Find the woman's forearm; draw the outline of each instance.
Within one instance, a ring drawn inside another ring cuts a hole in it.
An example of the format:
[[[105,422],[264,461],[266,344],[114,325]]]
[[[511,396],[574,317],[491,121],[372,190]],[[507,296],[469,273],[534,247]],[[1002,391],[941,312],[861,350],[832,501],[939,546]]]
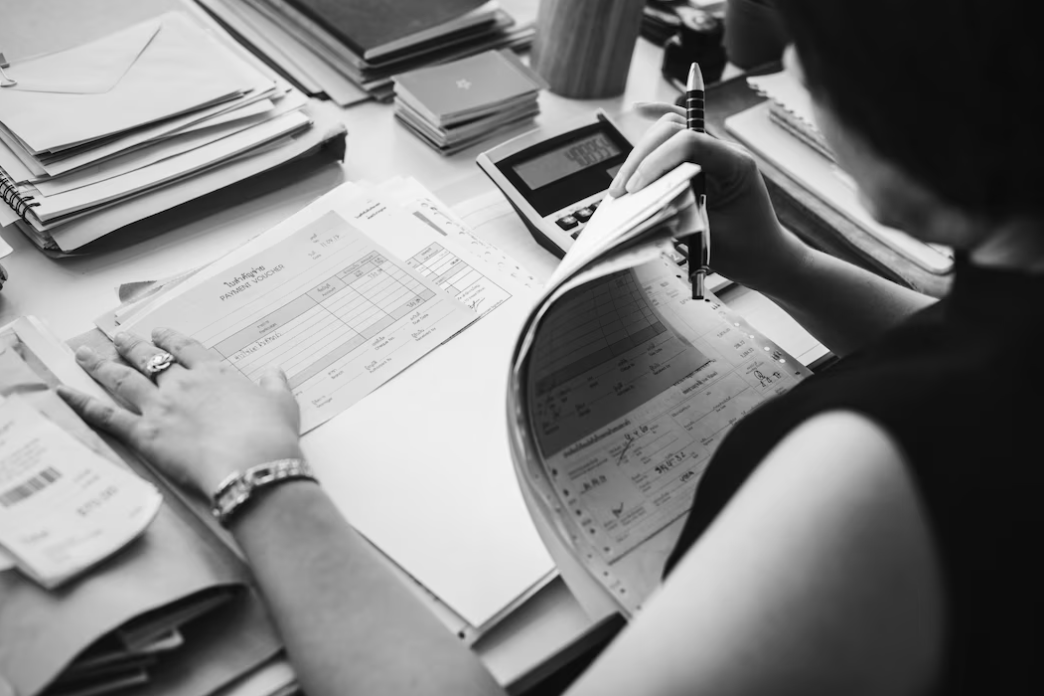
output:
[[[934,303],[936,299],[910,289],[835,257],[806,247],[794,237],[793,242],[805,248],[797,254],[798,262],[787,264],[787,269],[766,286],[756,288],[783,308],[807,330],[835,354],[842,356],[852,353],[900,323],[914,313]]]
[[[374,550],[350,527],[321,488],[310,482],[294,482],[267,489],[232,524],[232,531],[250,563],[267,604],[280,631],[304,693],[314,696],[362,694],[441,694],[480,695],[503,693],[475,656],[452,635],[374,555]]]

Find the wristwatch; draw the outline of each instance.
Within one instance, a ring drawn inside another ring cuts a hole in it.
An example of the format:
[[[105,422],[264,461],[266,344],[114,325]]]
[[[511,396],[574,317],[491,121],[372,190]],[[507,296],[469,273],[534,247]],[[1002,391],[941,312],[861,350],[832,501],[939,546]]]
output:
[[[312,469],[303,459],[292,458],[272,461],[252,467],[243,472],[236,471],[224,479],[214,494],[211,512],[221,525],[227,528],[231,519],[244,508],[258,489],[293,480],[308,480],[319,483]]]

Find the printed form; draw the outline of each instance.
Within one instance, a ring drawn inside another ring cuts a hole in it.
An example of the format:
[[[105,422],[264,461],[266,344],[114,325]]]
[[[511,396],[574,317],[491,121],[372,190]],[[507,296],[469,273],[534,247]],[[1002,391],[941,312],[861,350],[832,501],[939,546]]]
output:
[[[209,277],[199,280],[174,299],[135,319],[130,328],[147,337],[155,327],[172,327],[196,339],[250,379],[257,381],[267,366],[281,366],[301,407],[303,434],[345,410],[474,321],[479,315],[412,268],[412,264],[436,279],[459,283],[458,276],[439,264],[440,251],[428,248],[406,264],[335,212],[329,211],[262,251],[223,270],[204,271]]]
[[[535,340],[529,391],[530,417],[549,477],[573,517],[610,565],[690,510],[695,488],[716,446],[735,422],[771,396],[786,391],[808,373],[798,362],[718,304],[688,300],[689,288],[671,273],[656,272],[655,263],[616,273],[584,285],[557,302]]]

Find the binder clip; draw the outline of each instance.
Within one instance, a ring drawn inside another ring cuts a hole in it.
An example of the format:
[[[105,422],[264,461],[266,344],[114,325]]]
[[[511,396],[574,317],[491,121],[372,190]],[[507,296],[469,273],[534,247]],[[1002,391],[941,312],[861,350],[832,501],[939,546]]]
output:
[[[9,63],[2,52],[0,52],[0,88],[11,87],[17,85],[17,81],[12,78],[3,70],[10,67]]]

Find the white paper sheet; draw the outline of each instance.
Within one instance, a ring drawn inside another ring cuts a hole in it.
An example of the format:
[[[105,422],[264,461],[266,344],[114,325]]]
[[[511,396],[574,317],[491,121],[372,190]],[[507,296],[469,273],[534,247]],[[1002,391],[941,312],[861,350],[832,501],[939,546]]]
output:
[[[277,110],[268,99],[232,113],[247,112],[226,121],[222,118],[213,119],[209,127],[188,129],[183,133],[156,142],[148,147],[135,149],[127,153],[58,177],[36,179],[31,184],[44,196],[53,196],[131,173],[158,162],[208,145],[262,123],[294,109],[281,108]]]
[[[33,208],[32,213],[45,224],[56,218],[95,207],[168,182],[235,157],[261,145],[305,128],[311,123],[309,117],[301,112],[291,112],[211,143],[208,147],[197,148],[159,161],[128,173],[50,196],[37,197],[38,206]]]
[[[34,152],[46,152],[107,136],[243,94],[249,87],[245,63],[230,60],[225,49],[184,15],[172,12],[160,18],[115,33],[103,39],[67,51],[10,65],[20,84],[0,92],[0,121]],[[82,80],[69,80],[69,74],[78,75]]]
[[[162,505],[162,496],[152,485],[106,460],[35,410],[29,403],[15,395],[0,402],[0,546],[9,553],[25,573],[47,588],[54,588],[117,551],[143,532]]]

